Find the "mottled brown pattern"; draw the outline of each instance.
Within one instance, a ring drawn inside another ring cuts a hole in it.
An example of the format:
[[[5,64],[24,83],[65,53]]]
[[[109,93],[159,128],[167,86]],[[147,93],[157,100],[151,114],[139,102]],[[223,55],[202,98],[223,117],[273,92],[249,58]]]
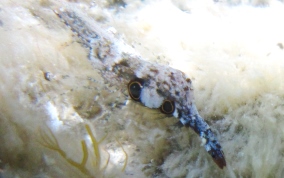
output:
[[[190,126],[201,138],[205,140],[205,150],[209,153],[220,168],[223,168],[226,164],[221,147],[208,125],[199,114],[193,102],[193,91],[190,78],[189,78],[182,72],[168,66],[152,63],[142,60],[140,56],[127,51],[129,47],[109,34],[102,32],[95,24],[86,24],[78,17],[73,13],[68,11],[64,11],[57,14],[64,19],[65,23],[69,25],[73,31],[77,32],[82,41],[83,45],[89,47],[90,50],[89,57],[94,67],[100,70],[104,83],[117,88],[117,91],[125,91],[128,87],[128,83],[133,79],[143,80],[143,86],[139,91],[139,97],[136,101],[140,102],[146,107],[160,110],[166,100],[172,104],[167,107],[164,107],[170,110],[163,110],[163,113],[169,113],[178,118],[181,124],[186,126]],[[174,110],[171,110],[170,106],[174,106]]]

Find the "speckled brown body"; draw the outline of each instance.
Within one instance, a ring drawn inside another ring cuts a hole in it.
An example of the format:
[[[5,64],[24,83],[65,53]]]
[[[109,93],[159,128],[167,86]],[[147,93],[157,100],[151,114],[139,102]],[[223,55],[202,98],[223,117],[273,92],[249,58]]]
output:
[[[160,108],[164,101],[170,101],[175,104],[174,110],[170,115],[179,119],[179,124],[191,127],[201,138],[207,152],[211,155],[218,166],[222,168],[226,165],[225,158],[221,147],[209,126],[199,114],[194,104],[193,91],[191,80],[182,72],[167,66],[152,63],[142,60],[140,56],[131,48],[122,41],[115,38],[112,33],[104,31],[94,22],[94,24],[88,24],[84,20],[84,18],[69,10],[57,10],[56,13],[78,36],[83,46],[87,47],[89,50],[89,58],[95,68],[99,70],[104,79],[104,83],[112,86],[116,86],[119,90],[126,90],[129,82],[130,81],[136,78],[144,81],[139,90],[139,100],[145,107],[156,109]]]

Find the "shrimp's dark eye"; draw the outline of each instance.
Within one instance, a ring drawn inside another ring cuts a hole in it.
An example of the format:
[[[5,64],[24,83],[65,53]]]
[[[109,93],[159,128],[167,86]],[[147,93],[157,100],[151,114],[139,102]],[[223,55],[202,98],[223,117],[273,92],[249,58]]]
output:
[[[164,100],[164,101],[160,108],[161,112],[165,114],[172,114],[175,110],[175,105],[173,101],[168,100]]]
[[[141,90],[142,92],[144,82],[143,79],[136,78],[138,79],[131,80],[128,84],[128,91],[131,98],[136,101],[140,101]]]

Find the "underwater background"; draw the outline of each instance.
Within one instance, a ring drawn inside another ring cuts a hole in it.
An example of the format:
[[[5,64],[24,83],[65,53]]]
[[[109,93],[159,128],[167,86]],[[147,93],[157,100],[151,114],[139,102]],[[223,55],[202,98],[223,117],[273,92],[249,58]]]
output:
[[[180,0],[100,0],[96,1],[86,0],[1,0],[0,5],[0,129],[0,178],[29,177],[43,178],[54,177],[156,177],[160,178],[189,177],[284,177],[284,6],[283,1],[272,0],[238,1]],[[91,65],[86,48],[78,41],[76,35],[56,16],[55,11],[67,7],[85,15],[88,23],[97,23],[105,31],[113,33],[115,37],[123,40],[135,50],[145,60],[162,64],[182,71],[190,77],[193,83],[195,100],[199,113],[209,124],[222,146],[228,166],[221,170],[203,148],[199,137],[189,128],[179,128],[175,126],[177,119],[165,117],[155,110],[146,108],[125,98],[125,93],[116,90],[115,86],[102,85],[100,73]]]

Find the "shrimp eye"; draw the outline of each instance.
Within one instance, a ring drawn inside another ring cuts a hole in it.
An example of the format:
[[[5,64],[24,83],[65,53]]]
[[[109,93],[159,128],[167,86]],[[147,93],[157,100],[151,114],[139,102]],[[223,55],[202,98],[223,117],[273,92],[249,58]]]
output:
[[[128,84],[128,91],[131,98],[136,101],[140,101],[141,90],[142,92],[144,82],[143,79],[136,78],[138,79],[131,80]]]
[[[175,105],[173,101],[169,100],[164,100],[164,101],[160,108],[160,111],[165,114],[172,114],[175,110]]]

